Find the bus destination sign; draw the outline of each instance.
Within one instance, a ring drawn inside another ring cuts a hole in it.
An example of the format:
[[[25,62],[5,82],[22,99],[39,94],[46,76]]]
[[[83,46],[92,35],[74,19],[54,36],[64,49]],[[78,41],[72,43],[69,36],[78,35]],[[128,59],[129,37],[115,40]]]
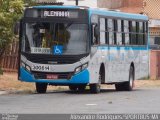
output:
[[[79,11],[81,10],[75,10],[63,9],[65,10],[59,9],[35,9],[29,8],[27,9],[26,10],[24,16],[24,17],[29,18],[63,18],[67,19],[65,18],[69,19],[67,18],[71,19],[75,19],[79,20],[79,17],[82,21],[82,19],[84,20],[88,20],[86,19],[87,17],[87,12],[83,10]]]
[[[70,15],[69,11],[44,11],[44,17],[68,17],[69,19]]]

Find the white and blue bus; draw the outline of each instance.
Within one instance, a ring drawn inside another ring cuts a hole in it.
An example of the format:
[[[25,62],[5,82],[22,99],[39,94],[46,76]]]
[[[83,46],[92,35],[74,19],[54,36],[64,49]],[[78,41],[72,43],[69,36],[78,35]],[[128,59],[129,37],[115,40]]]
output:
[[[114,84],[117,91],[121,90],[132,91],[134,84],[134,80],[149,76],[149,63],[148,40],[148,16],[137,14],[132,14],[115,11],[89,8],[85,7],[73,6],[41,5],[32,7],[26,9],[20,23],[20,53],[19,76],[19,80],[27,82],[34,82],[36,85],[36,91],[39,93],[45,93],[48,85],[52,85],[69,86],[70,90],[75,91],[83,91],[88,84],[92,93],[99,93],[101,84]]]

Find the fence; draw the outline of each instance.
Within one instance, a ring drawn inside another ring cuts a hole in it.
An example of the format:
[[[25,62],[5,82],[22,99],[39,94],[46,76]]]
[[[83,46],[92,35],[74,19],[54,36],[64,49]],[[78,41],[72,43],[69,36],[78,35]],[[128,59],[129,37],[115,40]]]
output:
[[[151,50],[150,53],[150,78],[153,79],[160,79],[160,50]]]
[[[0,63],[3,70],[3,71],[8,72],[17,72],[18,68],[17,70],[18,66],[18,50],[19,48],[18,41],[13,41],[12,44],[11,43],[8,49],[7,49],[3,56],[2,55],[1,63]]]

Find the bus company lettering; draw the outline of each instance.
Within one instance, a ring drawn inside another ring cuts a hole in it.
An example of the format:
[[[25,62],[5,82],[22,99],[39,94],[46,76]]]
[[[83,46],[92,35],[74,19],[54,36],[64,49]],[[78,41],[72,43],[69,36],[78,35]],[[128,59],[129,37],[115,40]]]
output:
[[[69,17],[70,15],[68,11],[44,11],[44,16],[47,17]]]

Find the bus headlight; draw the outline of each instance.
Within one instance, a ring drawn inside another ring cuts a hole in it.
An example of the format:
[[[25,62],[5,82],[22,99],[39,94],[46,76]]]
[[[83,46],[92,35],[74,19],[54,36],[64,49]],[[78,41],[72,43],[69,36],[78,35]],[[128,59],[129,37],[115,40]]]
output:
[[[31,70],[30,66],[29,66],[23,62],[21,60],[21,67],[25,68],[26,70],[30,72]]]
[[[88,67],[88,63],[86,63],[80,66],[75,69],[75,74],[76,74],[85,69]]]
[[[26,66],[26,70],[30,72],[31,70],[31,69],[27,64]]]
[[[21,66],[25,68],[25,63],[21,62]]]
[[[82,65],[82,70],[86,69],[88,67],[88,63],[86,63]]]
[[[80,72],[81,70],[81,65],[79,68],[78,66],[75,70],[75,74]]]

